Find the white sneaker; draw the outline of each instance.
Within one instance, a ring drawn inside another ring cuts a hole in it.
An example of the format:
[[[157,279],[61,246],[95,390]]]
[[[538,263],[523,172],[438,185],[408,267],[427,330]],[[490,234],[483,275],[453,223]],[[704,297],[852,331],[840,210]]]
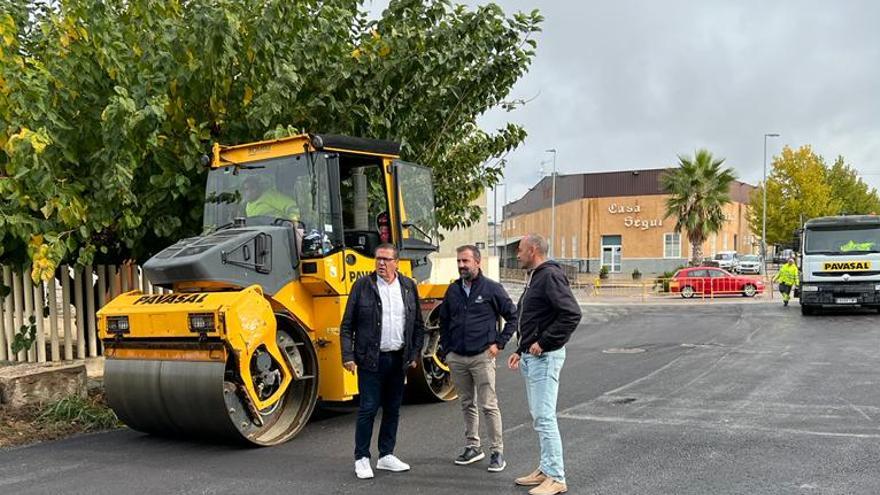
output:
[[[390,471],[397,472],[401,472],[410,470],[410,466],[399,459],[395,455],[390,454],[380,458],[377,462],[377,469]]]
[[[355,470],[356,474],[359,479],[370,479],[374,477],[374,474],[370,464],[370,458],[364,457],[355,461]]]

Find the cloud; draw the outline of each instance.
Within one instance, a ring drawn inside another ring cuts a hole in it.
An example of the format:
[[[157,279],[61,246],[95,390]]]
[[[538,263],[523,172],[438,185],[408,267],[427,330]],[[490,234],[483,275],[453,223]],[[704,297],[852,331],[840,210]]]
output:
[[[556,147],[560,173],[571,173],[675,165],[678,156],[705,146],[736,170],[742,180],[755,184],[762,178],[764,133],[779,132],[782,137],[768,141],[768,163],[784,144],[794,147],[809,144],[829,161],[842,154],[874,186],[880,185],[880,56],[879,3],[868,1],[684,1],[651,2],[628,0],[610,2],[498,0],[507,13],[539,8],[546,19],[533,66],[514,88],[510,98],[538,98],[512,113],[490,110],[479,122],[488,131],[511,121],[523,124],[530,136],[522,147],[509,155],[506,176],[509,202],[519,197],[537,182],[540,162],[550,157],[544,150]],[[387,1],[370,4],[379,13]]]

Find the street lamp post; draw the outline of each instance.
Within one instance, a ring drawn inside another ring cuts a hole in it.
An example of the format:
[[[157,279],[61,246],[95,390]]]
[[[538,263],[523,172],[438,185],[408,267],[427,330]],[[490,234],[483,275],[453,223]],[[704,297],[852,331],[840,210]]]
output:
[[[492,242],[494,253],[496,256],[498,251],[497,242],[497,183],[493,188],[493,213],[492,218],[493,226],[492,231],[493,235]]]
[[[765,277],[767,273],[767,259],[766,255],[767,251],[766,234],[767,200],[767,138],[772,137],[779,137],[779,133],[764,133],[764,140],[763,171],[763,188],[762,215],[762,261],[763,261]]]
[[[504,191],[502,209],[502,232],[503,242],[502,257],[506,259],[507,253],[507,229],[506,218],[504,214],[503,209],[507,204],[507,187],[505,182],[504,185]],[[502,259],[502,267],[504,262],[504,259]]]
[[[555,234],[556,221],[555,223],[556,183],[556,177],[557,173],[556,164],[557,149],[550,149],[544,151],[546,152],[553,152],[553,158],[552,186],[551,199],[551,232],[549,246],[549,257],[551,260],[554,256]]]
[[[500,186],[505,186],[505,193],[506,191],[506,187],[504,183],[497,183],[493,188],[493,216],[492,214],[493,222],[493,237],[494,255],[498,257],[497,234],[498,218],[497,195],[497,188]]]

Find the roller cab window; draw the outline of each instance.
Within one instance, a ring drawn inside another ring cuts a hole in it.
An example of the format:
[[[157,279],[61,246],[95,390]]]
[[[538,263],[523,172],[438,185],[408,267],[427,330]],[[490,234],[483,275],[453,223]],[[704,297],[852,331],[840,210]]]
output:
[[[401,161],[394,161],[394,178],[399,197],[398,203],[402,229],[401,236],[401,250],[419,250],[436,251],[439,245],[434,207],[434,195],[431,168]]]
[[[323,256],[342,248],[342,221],[339,202],[338,156],[332,153],[317,152],[282,157],[213,169],[208,173],[204,212],[204,232],[209,232],[241,224],[248,225],[287,225],[296,231],[301,258],[313,258]]]
[[[345,246],[371,258],[377,246],[382,243],[392,242],[387,194],[381,160],[372,159],[367,157],[341,156],[341,192]]]

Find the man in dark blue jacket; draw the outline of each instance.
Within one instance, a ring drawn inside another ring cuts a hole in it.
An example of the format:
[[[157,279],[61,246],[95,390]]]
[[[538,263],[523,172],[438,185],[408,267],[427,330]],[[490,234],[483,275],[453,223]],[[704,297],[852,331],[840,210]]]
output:
[[[498,283],[485,277],[480,270],[481,254],[477,246],[467,245],[457,248],[457,263],[461,278],[449,286],[439,312],[441,347],[451,372],[451,376],[458,393],[464,415],[466,443],[464,451],[453,461],[459,465],[468,465],[484,458],[479,435],[479,411],[485,416],[490,442],[490,462],[487,470],[499,473],[507,466],[503,458],[502,421],[495,390],[495,358],[514,332],[517,320],[516,307],[502,286]],[[498,321],[502,317],[507,321],[501,332]]]
[[[393,244],[381,244],[375,251],[376,271],[357,280],[353,286],[347,302],[340,330],[343,366],[350,372],[357,372],[360,401],[355,437],[355,471],[358,478],[365,479],[374,477],[370,461],[370,445],[374,423],[379,407],[383,410],[378,442],[380,456],[376,465],[377,469],[399,472],[409,470],[410,466],[393,455],[407,367],[415,367],[420,356],[424,338],[424,326],[416,282],[398,274],[398,250]]]

